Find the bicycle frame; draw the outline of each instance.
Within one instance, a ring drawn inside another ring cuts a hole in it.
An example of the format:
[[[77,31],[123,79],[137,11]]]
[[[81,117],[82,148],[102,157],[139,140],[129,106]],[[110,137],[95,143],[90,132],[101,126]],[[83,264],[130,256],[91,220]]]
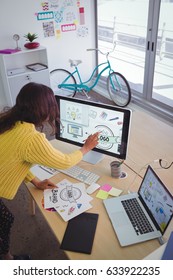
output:
[[[105,70],[110,70],[108,71],[109,75],[108,73],[109,76],[113,71],[110,64],[110,63],[108,59],[106,60],[108,61],[101,63],[95,67],[91,75],[87,81],[83,82],[79,71],[77,66],[75,66],[75,71],[72,72],[71,75],[77,75],[78,78],[80,83],[74,84],[68,84],[67,82],[70,77],[70,74],[59,86],[59,88],[62,88],[70,90],[77,90],[80,92],[84,90],[84,91],[88,92],[95,87],[99,80],[103,72],[107,71]],[[91,86],[87,85],[92,79],[99,68],[100,67],[104,65],[108,65],[107,66],[103,68],[101,72],[97,75],[96,79],[92,85]]]
[[[87,51],[94,51],[98,52],[106,57],[105,62],[100,63],[95,67],[90,76],[88,80],[84,81],[82,79],[78,65],[82,60],[69,60],[69,61],[73,67],[73,72],[69,72],[68,70],[64,69],[55,69],[51,71],[52,76],[51,77],[52,88],[54,89],[55,93],[59,94],[63,94],[63,91],[60,89],[64,89],[64,94],[69,96],[74,97],[77,92],[84,94],[87,98],[91,98],[88,94],[98,83],[100,79],[104,76],[104,88],[107,84],[107,91],[109,95],[112,100],[117,106],[124,107],[128,105],[131,100],[131,91],[130,86],[128,82],[124,76],[120,73],[115,71],[111,68],[111,64],[109,58],[110,53],[113,53],[116,45],[116,42],[113,43],[113,48],[109,51],[105,53],[100,50],[96,48],[87,49]],[[60,91],[57,91],[57,85],[60,90]],[[107,72],[105,76],[105,71]]]

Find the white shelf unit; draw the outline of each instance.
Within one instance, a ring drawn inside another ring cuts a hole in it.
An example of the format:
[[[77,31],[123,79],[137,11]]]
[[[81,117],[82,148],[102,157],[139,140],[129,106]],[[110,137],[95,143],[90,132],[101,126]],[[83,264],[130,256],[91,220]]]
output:
[[[15,104],[16,98],[21,88],[26,84],[30,82],[35,82],[44,84],[50,87],[50,79],[49,68],[43,70],[37,71],[29,70],[25,65],[36,63],[40,63],[45,65],[48,67],[48,63],[47,52],[46,48],[42,47],[38,47],[40,48],[23,50],[10,54],[0,54],[0,76],[6,98],[7,100],[8,106],[12,106]],[[12,74],[8,75],[10,69]],[[19,71],[21,73],[15,73]]]

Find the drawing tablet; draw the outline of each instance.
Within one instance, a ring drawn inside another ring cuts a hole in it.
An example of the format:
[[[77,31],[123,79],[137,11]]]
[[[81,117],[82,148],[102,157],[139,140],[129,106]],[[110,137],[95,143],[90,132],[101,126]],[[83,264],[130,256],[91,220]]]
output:
[[[98,214],[92,213],[82,213],[69,221],[62,241],[60,248],[64,250],[78,252],[82,253],[91,254],[92,247],[94,239],[98,218]]]

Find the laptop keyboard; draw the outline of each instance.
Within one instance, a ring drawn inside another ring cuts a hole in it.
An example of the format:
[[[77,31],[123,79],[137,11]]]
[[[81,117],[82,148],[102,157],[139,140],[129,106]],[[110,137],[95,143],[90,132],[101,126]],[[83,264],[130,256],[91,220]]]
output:
[[[135,231],[137,235],[144,234],[154,231],[153,227],[152,227],[147,218],[141,207],[136,198],[132,198],[132,199],[125,200],[121,202],[130,220]]]

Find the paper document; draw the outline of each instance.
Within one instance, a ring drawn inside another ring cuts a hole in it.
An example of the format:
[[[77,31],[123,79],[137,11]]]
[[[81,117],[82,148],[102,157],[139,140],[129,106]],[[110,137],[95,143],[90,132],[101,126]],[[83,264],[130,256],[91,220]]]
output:
[[[69,181],[65,179],[63,180],[57,184],[58,189],[50,189],[44,190],[44,207],[45,209],[53,207],[61,216],[64,220],[65,221],[67,221],[80,214],[91,208],[93,206],[89,203],[92,199],[92,197],[87,194],[85,188],[85,184],[83,183],[78,183],[74,184]]]

